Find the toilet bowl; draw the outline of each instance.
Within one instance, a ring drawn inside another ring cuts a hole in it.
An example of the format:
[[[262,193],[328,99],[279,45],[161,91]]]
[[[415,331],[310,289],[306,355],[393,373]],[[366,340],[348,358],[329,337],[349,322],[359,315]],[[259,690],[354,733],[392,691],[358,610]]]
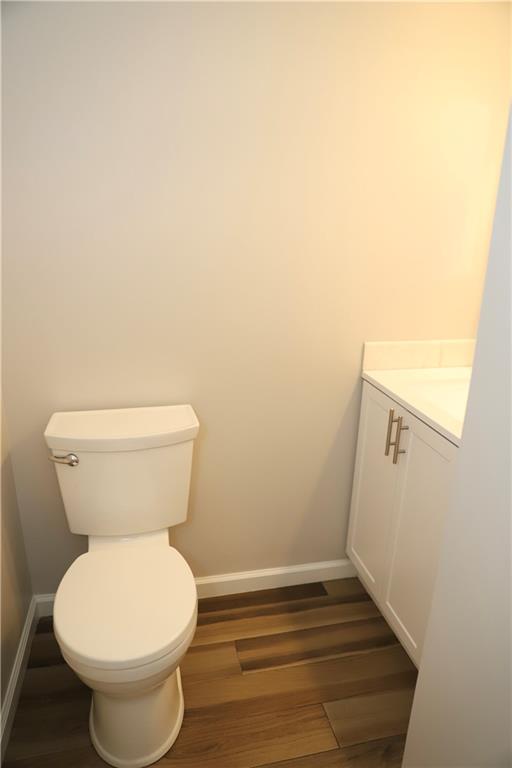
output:
[[[91,738],[97,751],[106,762],[119,768],[139,768],[157,760],[170,749],[180,731],[184,708],[179,665],[193,638],[197,620],[197,594],[192,572],[182,556],[164,541],[158,546],[137,539],[86,553],[74,562],[63,578],[57,592],[54,609],[55,636],[67,663],[93,692],[89,723]]]
[[[179,664],[192,641],[197,621],[197,592],[192,572],[182,555],[169,545],[168,529],[187,519],[193,443],[200,426],[191,405],[178,405],[91,411],[53,413],[44,435],[51,452],[49,458],[54,464],[71,532],[88,536],[89,551],[75,560],[61,580],[54,604],[55,636],[67,663],[93,692],[89,722],[92,743],[105,762],[117,768],[142,768],[156,761],[170,749],[178,735],[183,717],[184,703]]]

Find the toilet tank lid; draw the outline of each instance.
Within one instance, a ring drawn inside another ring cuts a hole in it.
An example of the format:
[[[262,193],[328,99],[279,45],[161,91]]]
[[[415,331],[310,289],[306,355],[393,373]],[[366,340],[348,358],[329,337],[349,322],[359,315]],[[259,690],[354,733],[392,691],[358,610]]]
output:
[[[136,450],[166,446],[194,439],[198,433],[199,423],[193,408],[188,404],[117,409],[61,412],[56,412],[51,416],[44,434],[47,445],[52,449],[71,451],[107,452]]]

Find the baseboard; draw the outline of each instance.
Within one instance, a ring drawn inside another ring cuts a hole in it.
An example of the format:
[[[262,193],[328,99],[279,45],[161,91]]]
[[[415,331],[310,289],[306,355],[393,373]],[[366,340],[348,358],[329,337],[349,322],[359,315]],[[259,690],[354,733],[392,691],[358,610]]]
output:
[[[206,597],[224,595],[287,586],[352,577],[356,575],[355,569],[348,559],[318,562],[240,572],[231,573],[195,578],[199,597]]]
[[[356,575],[356,571],[349,558],[339,560],[301,564],[295,565],[241,572],[237,572],[203,577],[195,577],[199,597],[207,597],[234,594],[265,589],[352,577]],[[53,614],[54,593],[35,595],[38,617],[49,616]]]
[[[32,640],[36,627],[38,618],[37,601],[36,596],[32,596],[28,609],[14,662],[1,711],[1,722],[0,747],[2,762],[9,737],[19,697],[30,650]]]
[[[53,615],[53,606],[55,597],[55,593],[47,593],[45,594],[39,594],[35,595],[36,602],[37,608],[37,617],[40,618]]]

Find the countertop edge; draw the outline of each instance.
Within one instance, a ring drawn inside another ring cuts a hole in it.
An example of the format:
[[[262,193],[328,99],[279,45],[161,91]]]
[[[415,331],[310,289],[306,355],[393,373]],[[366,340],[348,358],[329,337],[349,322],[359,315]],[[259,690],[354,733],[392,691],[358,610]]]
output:
[[[442,436],[457,447],[461,446],[461,439],[453,433],[432,419],[422,411],[414,407],[406,400],[397,395],[395,391],[387,387],[373,377],[370,371],[363,370],[361,374],[361,378],[388,396],[428,426],[433,429]]]

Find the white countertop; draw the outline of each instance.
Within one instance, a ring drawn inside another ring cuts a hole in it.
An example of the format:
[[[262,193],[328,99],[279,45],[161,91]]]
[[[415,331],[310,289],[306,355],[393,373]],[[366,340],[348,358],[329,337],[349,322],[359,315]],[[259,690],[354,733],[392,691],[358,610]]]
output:
[[[393,370],[363,370],[362,378],[375,386],[459,447],[462,433],[471,377],[471,367],[437,367],[432,368],[397,369]]]

